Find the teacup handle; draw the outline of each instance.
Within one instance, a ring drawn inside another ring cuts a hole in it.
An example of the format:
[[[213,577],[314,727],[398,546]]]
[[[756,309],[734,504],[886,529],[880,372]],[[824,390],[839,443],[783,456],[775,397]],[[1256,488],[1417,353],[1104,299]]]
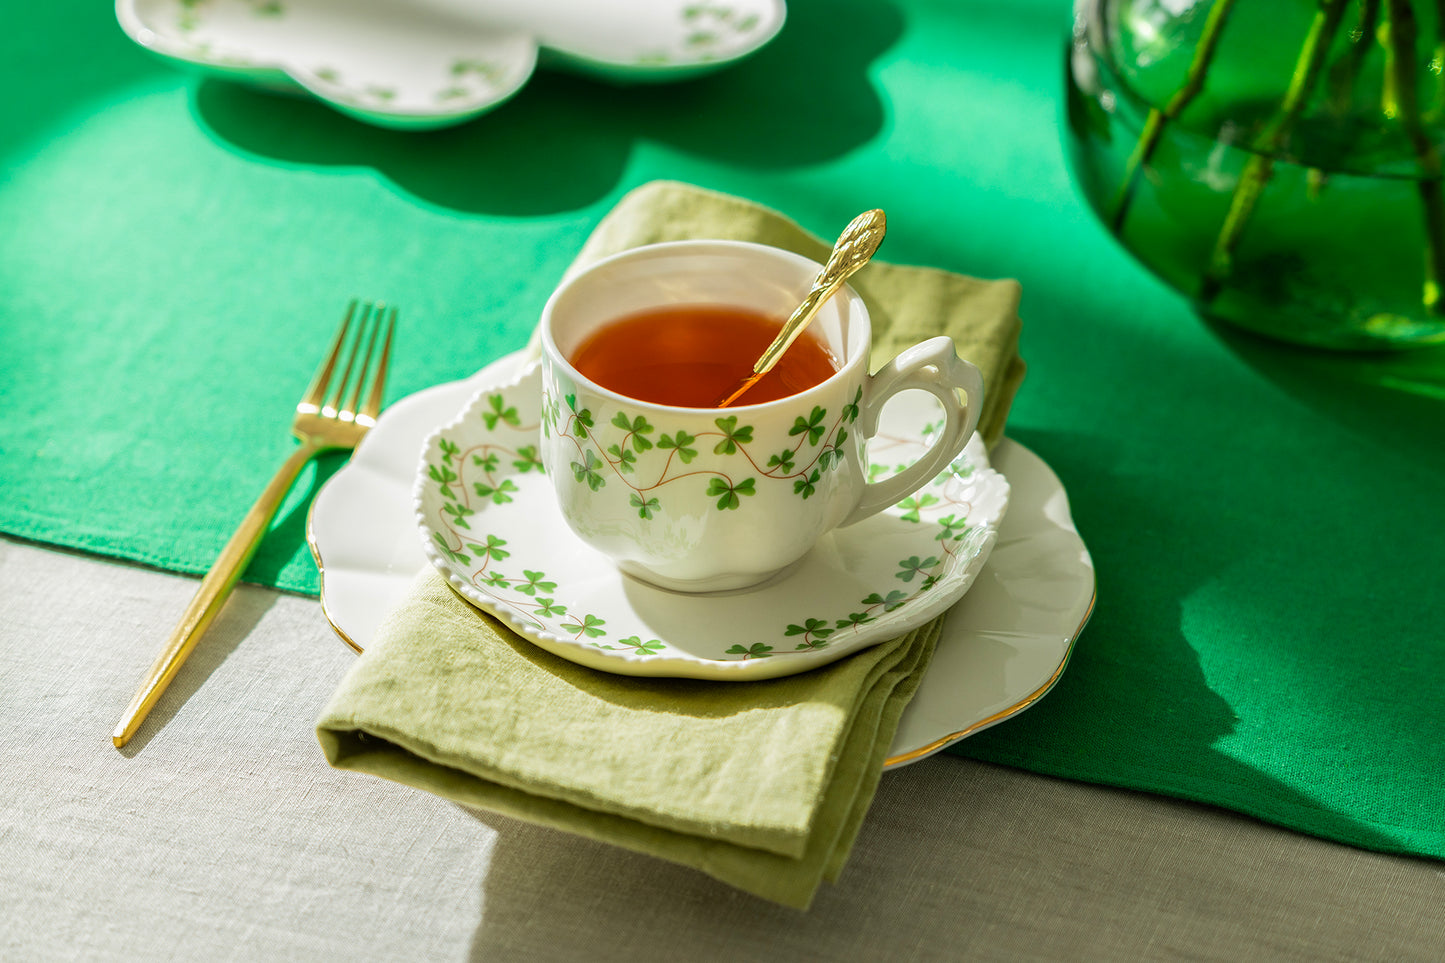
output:
[[[938,475],[963,449],[974,431],[979,418],[983,393],[982,375],[974,365],[959,358],[950,337],[935,337],[906,349],[866,381],[860,407],[859,427],[865,437],[871,439],[877,430],[880,414],[887,400],[902,390],[919,389],[933,393],[942,404],[946,418],[944,428],[927,452],[903,472],[880,482],[867,484],[859,503],[841,525],[853,524],[901,501]],[[956,393],[960,389],[966,393],[968,404],[961,404]]]

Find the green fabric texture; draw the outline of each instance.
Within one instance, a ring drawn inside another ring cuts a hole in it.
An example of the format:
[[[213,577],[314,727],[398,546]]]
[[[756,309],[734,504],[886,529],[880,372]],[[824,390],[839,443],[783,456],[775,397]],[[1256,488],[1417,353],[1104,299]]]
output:
[[[1119,247],[1073,186],[1063,68],[1073,0],[789,0],[786,26],[766,48],[709,78],[621,89],[544,68],[501,108],[455,130],[410,134],[367,127],[302,97],[280,97],[175,70],[125,39],[107,3],[14,4],[0,50],[0,224],[0,532],[185,572],[205,571],[287,450],[290,415],[350,297],[386,298],[402,310],[387,399],[466,376],[525,343],[547,298],[592,231],[628,192],[656,180],[681,181],[758,202],[826,238],[868,206],[888,211],[884,260],[1020,281],[1028,378],[1009,412],[1007,433],[1053,467],[1099,574],[1099,603],[1056,688],[1027,711],[948,750],[1046,774],[1196,799],[1354,845],[1445,859],[1445,631],[1445,507],[1445,348],[1373,356],[1302,351],[1207,323]],[[315,595],[319,580],[304,540],[307,500],[337,461],[304,476],[244,578]],[[297,651],[297,671],[313,671],[312,653]]]
[[[742,684],[630,679],[579,667],[537,649],[457,597],[437,574],[426,572],[342,683],[318,723],[318,736],[331,764],[413,785],[455,799],[690,865],[742,889],[793,907],[806,908],[822,879],[837,879],[871,800],[899,717],[926,669],[944,619],[815,671],[778,680]],[[997,441],[1024,367],[1017,354],[1017,285],[874,261],[854,278],[874,320],[874,367],[918,340],[946,333],[985,376],[984,423]],[[573,272],[620,250],[670,239],[711,238],[754,240],[825,260],[829,246],[774,211],[738,198],[677,183],[652,183],[627,194],[595,230],[572,265]]]
[[[548,654],[459,599],[437,573],[426,572],[343,681],[318,721],[318,737],[331,764],[413,785],[452,799],[692,866],[738,888],[795,908],[807,908],[821,882],[838,878],[875,791],[891,736],[926,667],[939,634],[936,622],[812,672],[766,681],[734,684],[672,679],[640,679],[598,672]]]

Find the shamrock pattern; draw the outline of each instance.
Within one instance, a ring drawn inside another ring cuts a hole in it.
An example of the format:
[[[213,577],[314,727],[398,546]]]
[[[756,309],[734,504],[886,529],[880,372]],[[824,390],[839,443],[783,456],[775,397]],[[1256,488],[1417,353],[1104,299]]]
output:
[[[643,629],[643,624],[569,582],[583,575],[518,539],[517,500],[546,482],[538,438],[544,431],[569,440],[573,455],[557,467],[595,491],[616,484],[627,492],[630,508],[645,520],[664,515],[671,485],[698,485],[716,512],[744,512],[760,485],[774,479],[798,488],[797,497],[835,467],[831,454],[852,430],[854,413],[840,410],[832,418],[820,405],[795,419],[789,448],[758,455],[754,428],[738,413],[715,418],[712,432],[661,431],[644,416],[598,415],[570,395],[550,399],[504,388],[476,399],[459,425],[441,431],[427,448],[418,480],[419,504],[428,505],[423,523],[434,560],[451,575],[464,577],[469,593],[522,629],[529,626],[548,637],[633,660],[688,657],[676,644]],[[757,662],[856,648],[855,640],[877,639],[881,625],[892,625],[973,562],[991,541],[1002,506],[979,521],[972,501],[978,467],[967,453],[913,496],[885,512],[891,531],[909,533],[890,564],[879,558],[855,599],[831,598],[821,611],[800,598],[799,612],[760,632],[758,625],[719,645],[711,661]],[[904,470],[922,445],[917,436],[894,438],[878,434],[869,447],[889,456],[868,467],[869,478],[883,477]],[[703,450],[748,467],[735,473],[683,471]],[[606,447],[597,437],[606,428]]]
[[[598,427],[599,414],[580,402],[575,392],[542,399],[542,429],[546,436],[570,439],[576,455],[568,462],[576,480],[595,492],[613,484],[632,489],[628,499],[642,521],[667,521],[667,495],[680,484],[700,485],[719,511],[738,511],[762,485],[774,480],[790,487],[793,495],[805,500],[816,494],[825,474],[844,467],[850,426],[859,418],[862,388],[831,419],[826,408],[815,405],[806,417],[799,415],[788,435],[794,444],[764,457],[755,451],[754,425],[743,423],[737,414],[713,418],[713,428],[693,434],[687,431],[659,432],[644,415],[630,416],[620,410],[604,423],[614,430],[602,441]],[[696,470],[691,467],[703,446],[709,446],[711,454],[737,461],[737,470]],[[500,401],[482,413],[489,429],[495,427],[507,414]]]

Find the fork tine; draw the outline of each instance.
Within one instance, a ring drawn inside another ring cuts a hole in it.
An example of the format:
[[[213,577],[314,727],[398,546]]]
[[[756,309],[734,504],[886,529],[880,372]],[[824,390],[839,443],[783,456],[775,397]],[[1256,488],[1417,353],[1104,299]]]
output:
[[[374,355],[375,348],[385,309],[383,304],[378,310],[373,318],[364,354],[361,359],[361,364],[356,373],[355,379],[351,383],[351,393],[343,412],[343,420],[354,420],[359,410],[360,399]],[[358,348],[362,334],[358,332]]]
[[[322,413],[330,418],[340,415],[342,411],[342,401],[356,365],[368,322],[373,315],[374,306],[368,302],[363,308],[342,376],[334,382],[334,391],[328,391],[329,402],[323,406]]]
[[[387,328],[380,356],[372,380],[371,389],[365,405],[357,415],[357,422],[365,421],[368,425],[374,425],[380,410],[385,382],[387,374],[395,324],[398,310],[394,307],[390,311],[387,320]]]
[[[339,360],[346,337],[359,302],[354,298],[348,306],[342,322],[335,336],[328,356],[316,372],[310,385],[299,407],[316,411],[320,411],[327,387],[337,362]]]

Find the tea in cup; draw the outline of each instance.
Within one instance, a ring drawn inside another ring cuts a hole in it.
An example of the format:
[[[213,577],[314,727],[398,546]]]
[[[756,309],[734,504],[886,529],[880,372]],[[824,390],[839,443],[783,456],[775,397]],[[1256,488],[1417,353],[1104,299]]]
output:
[[[852,524],[902,500],[930,481],[960,453],[977,424],[983,381],[976,367],[958,358],[951,339],[937,337],[904,350],[875,374],[868,373],[871,331],[867,308],[847,285],[830,299],[773,370],[729,408],[717,408],[771,342],[822,266],[793,253],[745,241],[679,241],[636,248],[608,258],[565,280],[545,306],[542,319],[542,457],[563,517],[579,538],[612,559],[622,571],[656,586],[688,593],[746,588],[786,571],[836,526]],[[886,399],[906,389],[927,390],[941,401],[946,421],[927,453],[908,469],[881,482],[867,483],[865,449]]]

